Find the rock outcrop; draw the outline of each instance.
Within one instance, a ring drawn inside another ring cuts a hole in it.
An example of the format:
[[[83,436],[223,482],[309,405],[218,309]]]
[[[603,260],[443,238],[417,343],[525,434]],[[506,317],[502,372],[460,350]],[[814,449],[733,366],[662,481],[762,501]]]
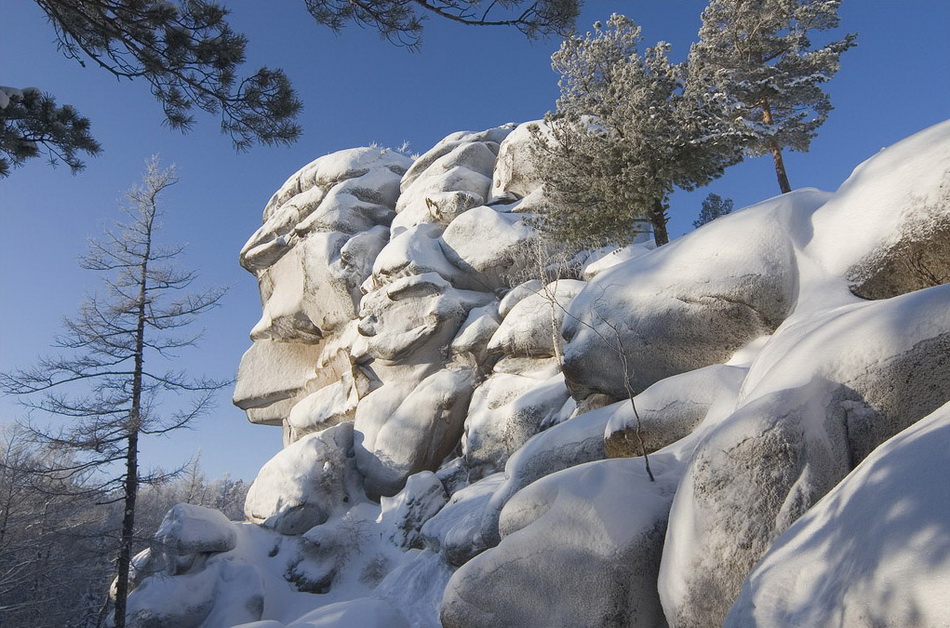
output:
[[[213,512],[180,505],[169,514],[152,549],[137,558],[129,625],[232,626],[453,626],[664,626],[939,625],[949,612],[941,587],[950,578],[946,432],[950,394],[950,286],[947,282],[950,150],[950,123],[943,123],[895,145],[861,165],[836,193],[801,189],[723,217],[658,249],[642,239],[618,251],[587,251],[562,264],[530,226],[543,190],[528,160],[533,136],[527,124],[450,135],[416,160],[377,147],[345,151],[316,160],[291,177],[266,206],[263,224],[241,252],[241,263],[258,278],[264,310],[240,367],[234,398],[252,422],[283,426],[287,446],[264,467],[247,496],[246,523],[227,522]]]

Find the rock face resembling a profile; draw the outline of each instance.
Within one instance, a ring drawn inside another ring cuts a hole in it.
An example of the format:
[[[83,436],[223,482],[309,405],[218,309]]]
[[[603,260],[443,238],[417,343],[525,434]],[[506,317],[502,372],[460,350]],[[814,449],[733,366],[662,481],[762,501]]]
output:
[[[341,624],[422,628],[497,626],[902,626],[930,628],[946,618],[947,554],[946,428],[950,386],[950,291],[945,268],[950,121],[923,131],[865,161],[835,193],[801,189],[724,216],[657,249],[647,236],[619,250],[585,251],[571,257],[543,245],[531,224],[544,195],[530,162],[532,134],[526,125],[452,134],[415,160],[375,147],[321,157],[298,172],[274,195],[240,260],[259,280],[263,312],[240,368],[233,400],[256,422],[283,426],[286,447],[265,465],[248,494],[245,523],[226,522],[213,512],[182,506],[172,510],[155,546],[137,557],[129,625],[226,626],[254,621],[267,628]]]

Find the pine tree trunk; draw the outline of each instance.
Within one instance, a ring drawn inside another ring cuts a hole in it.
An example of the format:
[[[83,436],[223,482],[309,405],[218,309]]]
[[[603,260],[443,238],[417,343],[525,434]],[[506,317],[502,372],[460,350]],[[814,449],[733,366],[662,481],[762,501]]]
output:
[[[791,189],[784,163],[781,147],[774,138],[770,138],[768,142],[769,149],[772,156],[777,178],[781,193],[789,193]],[[762,116],[764,124],[772,124],[773,118],[769,104],[765,103],[762,107],[763,112]]]
[[[770,142],[770,149],[772,156],[779,186],[783,194],[791,191],[790,185],[785,167],[781,149],[774,140]]]
[[[661,246],[669,242],[667,227],[667,218],[664,203],[662,199],[655,199],[649,217],[649,219],[653,227],[654,239],[657,246]]]

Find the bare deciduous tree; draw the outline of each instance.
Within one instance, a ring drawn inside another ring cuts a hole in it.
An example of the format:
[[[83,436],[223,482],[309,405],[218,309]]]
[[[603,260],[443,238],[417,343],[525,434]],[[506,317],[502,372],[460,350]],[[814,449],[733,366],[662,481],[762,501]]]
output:
[[[124,209],[130,220],[107,232],[102,240],[92,242],[81,267],[103,273],[104,294],[90,295],[75,318],[66,320],[66,333],[54,343],[64,355],[42,359],[35,367],[0,375],[0,390],[23,397],[26,406],[70,420],[57,429],[31,424],[31,429],[44,443],[72,454],[65,462],[42,469],[44,473],[69,478],[89,475],[83,485],[90,491],[113,495],[112,500],[121,504],[123,513],[116,570],[115,626],[124,627],[126,597],[135,526],[135,507],[139,486],[162,478],[139,473],[139,437],[166,433],[187,426],[209,408],[214,392],[227,382],[188,377],[183,371],[153,371],[154,363],[176,358],[176,350],[194,345],[198,335],[182,332],[201,314],[216,306],[225,292],[218,290],[188,292],[196,274],[177,269],[173,263],[182,253],[182,247],[161,248],[155,239],[160,213],[158,201],[162,192],[178,181],[173,168],[161,170],[156,157],[149,160],[141,185],[128,191]],[[190,395],[191,403],[181,410],[165,415],[159,414],[155,401],[162,392]]]

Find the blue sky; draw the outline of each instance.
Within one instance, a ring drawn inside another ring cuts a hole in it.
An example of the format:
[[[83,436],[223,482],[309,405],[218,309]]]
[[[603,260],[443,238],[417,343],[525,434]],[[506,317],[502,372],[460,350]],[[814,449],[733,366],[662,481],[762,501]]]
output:
[[[83,67],[57,53],[53,32],[38,8],[29,0],[0,0],[5,33],[0,38],[0,85],[42,88],[89,117],[105,151],[78,176],[36,160],[0,182],[0,371],[29,364],[46,352],[64,316],[74,313],[84,293],[97,285],[97,276],[76,266],[87,239],[117,218],[116,201],[140,176],[146,159],[153,154],[178,167],[181,180],[166,196],[165,240],[189,245],[182,265],[197,269],[204,284],[232,286],[221,307],[199,321],[206,331],[199,350],[183,354],[178,366],[197,374],[231,378],[261,310],[255,280],[237,265],[237,251],[260,223],[261,210],[273,191],[298,168],[322,154],[373,142],[394,147],[408,141],[412,152],[423,152],[447,134],[539,118],[555,105],[557,76],[550,70],[549,56],[559,46],[556,40],[528,41],[517,31],[465,27],[429,19],[421,52],[411,54],[380,39],[374,31],[353,26],[337,35],[315,24],[300,0],[230,2],[232,27],[248,35],[248,72],[262,65],[284,68],[304,101],[304,137],[292,148],[259,147],[237,155],[213,118],[200,115],[193,131],[185,136],[163,127],[161,109],[144,84],[119,81],[99,68]],[[844,54],[840,74],[827,86],[836,108],[807,154],[786,154],[791,186],[834,190],[859,162],[887,145],[950,116],[950,0],[844,0],[840,34],[857,31],[859,46]],[[192,430],[143,446],[144,463],[173,467],[201,449],[203,465],[211,477],[227,472],[248,479],[280,446],[280,429],[250,426],[223,390],[217,409]],[[578,25],[583,28],[617,11],[641,24],[646,45],[661,39],[672,43],[674,59],[682,59],[694,38],[705,2],[694,0],[588,0]],[[688,232],[706,194],[713,191],[743,207],[779,192],[768,157],[738,164],[707,189],[672,196],[671,235]],[[10,399],[0,399],[0,421],[23,414]]]

